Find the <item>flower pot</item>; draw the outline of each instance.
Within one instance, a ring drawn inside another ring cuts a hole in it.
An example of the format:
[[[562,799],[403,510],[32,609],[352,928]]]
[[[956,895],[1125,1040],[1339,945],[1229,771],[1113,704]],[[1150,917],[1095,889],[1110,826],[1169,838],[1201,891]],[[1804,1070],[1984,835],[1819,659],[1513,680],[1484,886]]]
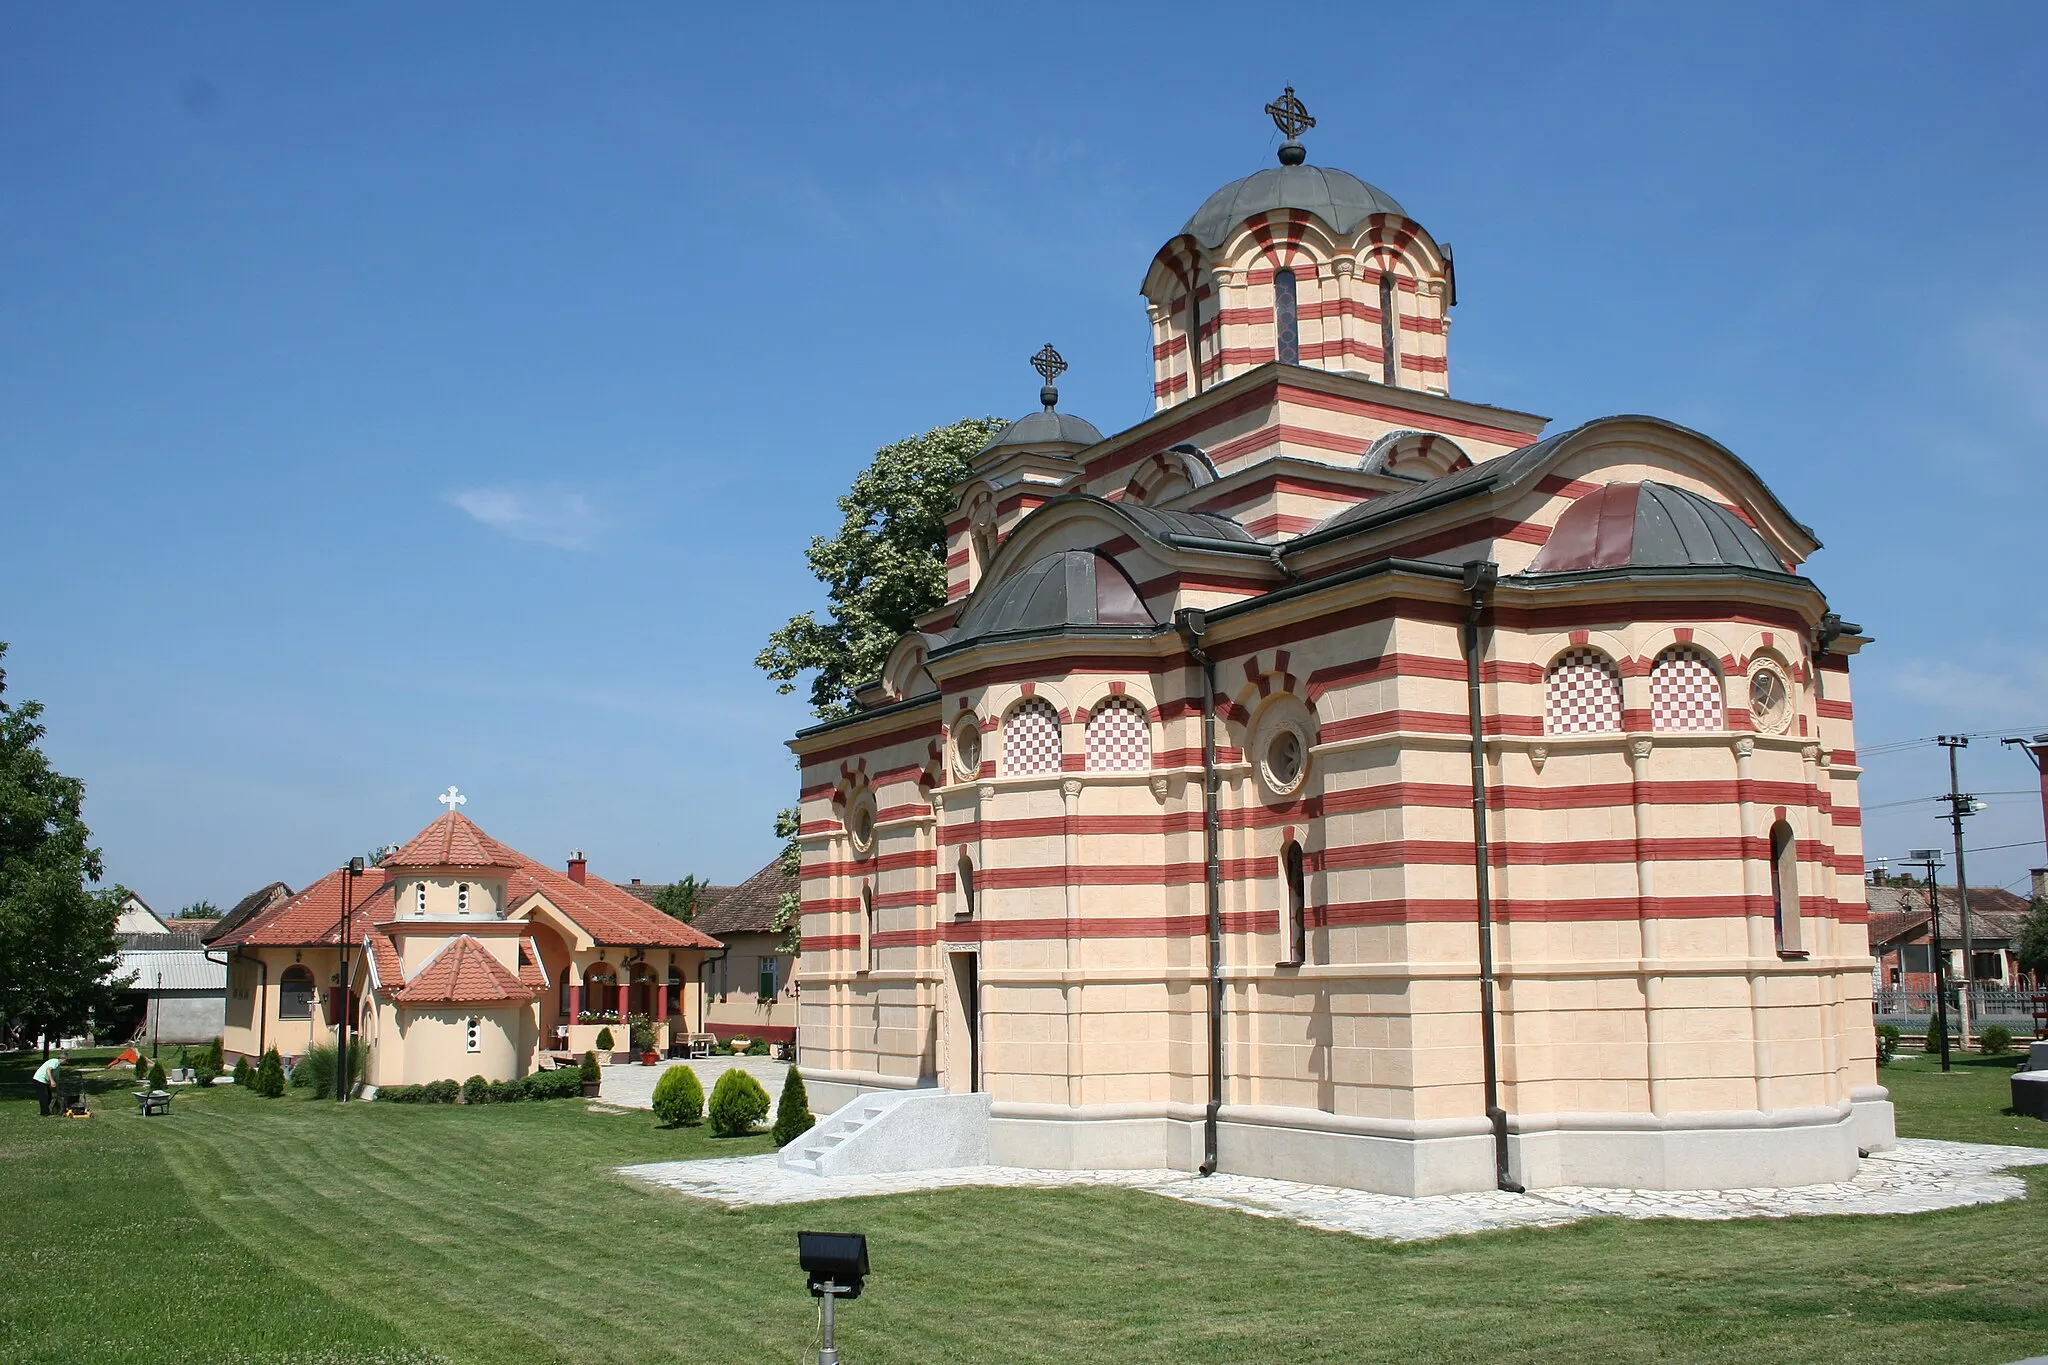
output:
[[[649,1049],[642,1052],[640,1059],[643,1066],[656,1066],[660,1060],[659,1052]]]
[[[751,1046],[751,1040],[743,1037],[735,1037],[729,1040],[729,1045],[732,1050],[733,1055],[740,1055],[746,1052]]]
[[[580,1085],[581,1096],[585,1098],[600,1098],[601,1082],[595,1081],[583,1081]]]

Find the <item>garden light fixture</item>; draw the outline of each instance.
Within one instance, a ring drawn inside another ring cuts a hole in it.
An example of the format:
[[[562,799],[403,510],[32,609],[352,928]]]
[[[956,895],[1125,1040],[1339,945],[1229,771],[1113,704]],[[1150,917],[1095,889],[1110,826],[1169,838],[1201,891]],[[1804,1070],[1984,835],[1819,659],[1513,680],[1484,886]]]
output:
[[[821,1299],[821,1344],[817,1365],[841,1365],[834,1342],[834,1300],[839,1297],[855,1298],[860,1295],[864,1278],[869,1269],[866,1238],[863,1234],[798,1231],[800,1265],[807,1275],[810,1294]]]

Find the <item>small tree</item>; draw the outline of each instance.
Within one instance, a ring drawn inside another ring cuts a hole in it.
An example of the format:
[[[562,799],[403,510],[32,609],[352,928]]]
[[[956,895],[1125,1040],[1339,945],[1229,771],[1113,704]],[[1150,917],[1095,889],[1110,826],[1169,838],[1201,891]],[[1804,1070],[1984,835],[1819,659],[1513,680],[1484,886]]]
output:
[[[285,1078],[281,1057],[276,1047],[271,1047],[263,1056],[256,1074],[254,1089],[258,1095],[268,1098],[277,1098],[283,1096],[285,1089]]]
[[[806,1087],[796,1066],[792,1065],[788,1070],[779,1100],[773,1130],[773,1140],[778,1147],[786,1146],[814,1126],[816,1121],[808,1107]]]
[[[186,905],[177,912],[175,919],[217,919],[221,917],[221,910],[210,901],[203,900]]]
[[[1942,1051],[1945,1041],[1945,1033],[1941,1016],[1938,1013],[1930,1017],[1923,1046],[1925,1053],[1937,1054]]]
[[[2012,1047],[2012,1034],[2005,1026],[1993,1024],[1983,1028],[1979,1034],[1979,1043],[1981,1051],[1986,1055],[1996,1056],[2006,1054]]]
[[[250,1086],[254,1078],[254,1071],[246,1055],[239,1056],[233,1068],[232,1076],[235,1085],[246,1088]]]
[[[701,1083],[690,1066],[678,1065],[670,1068],[660,1077],[653,1091],[652,1104],[655,1113],[666,1127],[697,1126],[702,1120],[704,1097]]]
[[[644,1014],[633,1014],[631,1018],[629,1029],[633,1049],[637,1054],[654,1050],[656,1034],[651,1018]]]
[[[582,1082],[595,1084],[601,1082],[602,1074],[597,1056],[595,1051],[586,1051],[580,1064],[580,1073]]]
[[[793,887],[780,894],[771,927],[779,936],[778,951],[794,956],[801,954],[801,893]],[[800,809],[792,807],[779,811],[775,819],[775,833],[785,841],[779,857],[780,870],[793,881],[801,877],[801,856],[799,839]]]
[[[148,1072],[148,1085],[153,1090],[161,1090],[166,1088],[167,1082],[166,1072],[159,1061],[153,1061]]]
[[[726,1071],[714,1085],[708,1113],[711,1128],[716,1135],[724,1137],[740,1136],[749,1133],[769,1112],[770,1102],[766,1092],[752,1076],[737,1067]]]
[[[683,923],[690,923],[699,909],[703,891],[706,885],[693,875],[689,875],[663,887],[655,893],[652,903],[657,910]]]
[[[601,1030],[595,1041],[597,1050],[608,1053],[613,1050],[615,1043],[614,1035],[607,1026]]]
[[[224,1069],[224,1052],[222,1039],[216,1036],[205,1050],[204,1069],[217,1077]]]
[[[2032,901],[2014,944],[2014,952],[2019,968],[2033,977],[2038,985],[2048,985],[2048,900],[2037,898]]]
[[[1895,1025],[1886,1024],[1876,1027],[1876,1064],[1881,1067],[1890,1065],[1897,1052],[1900,1040],[1900,1031]]]

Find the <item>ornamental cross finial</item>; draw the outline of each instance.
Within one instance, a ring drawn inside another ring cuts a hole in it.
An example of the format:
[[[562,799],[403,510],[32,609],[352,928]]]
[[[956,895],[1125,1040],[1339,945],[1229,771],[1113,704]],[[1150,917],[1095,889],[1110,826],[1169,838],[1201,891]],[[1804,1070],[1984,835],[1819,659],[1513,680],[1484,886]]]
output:
[[[1295,95],[1290,84],[1285,89],[1282,97],[1266,106],[1264,111],[1272,118],[1277,128],[1291,141],[1297,139],[1301,133],[1316,126],[1316,120],[1308,114],[1303,104]]]
[[[457,807],[466,803],[467,798],[458,791],[457,787],[451,784],[446,792],[437,797],[438,801],[446,806],[449,813],[453,813]]]
[[[1059,393],[1052,382],[1070,367],[1049,341],[1032,358],[1031,364],[1044,380],[1040,396],[1044,408],[1049,411],[1055,407]]]

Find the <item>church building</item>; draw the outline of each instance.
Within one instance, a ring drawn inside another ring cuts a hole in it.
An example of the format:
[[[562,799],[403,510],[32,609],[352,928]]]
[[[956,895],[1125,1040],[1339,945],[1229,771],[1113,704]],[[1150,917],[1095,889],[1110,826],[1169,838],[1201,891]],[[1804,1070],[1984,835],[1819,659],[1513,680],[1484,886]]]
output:
[[[703,1020],[702,964],[721,942],[654,909],[621,888],[590,873],[580,851],[558,871],[496,841],[454,808],[466,799],[449,789],[449,811],[374,865],[339,869],[279,903],[217,926],[208,947],[226,951],[228,994],[224,1049],[228,1057],[258,1057],[270,1047],[291,1058],[316,1045],[334,1045],[340,1019],[368,1052],[368,1084],[418,1084],[445,1079],[509,1080],[531,1072],[544,1051],[579,1057],[610,1032],[609,1061],[629,1060],[631,1022],[643,1015],[653,1027],[657,1049]]]
[[[949,602],[902,638],[855,714],[800,732],[803,944],[798,1055],[820,1113],[863,1092],[928,1087],[990,1095],[994,1159],[1031,1167],[1176,1167],[1275,1176],[1403,1194],[1567,1185],[1708,1189],[1840,1181],[1893,1139],[1892,1108],[1876,1078],[1849,665],[1866,640],[1799,569],[1820,543],[1747,461],[1709,436],[1653,416],[1615,415],[1552,433],[1544,417],[1453,397],[1448,342],[1458,289],[1451,248],[1386,191],[1305,157],[1310,119],[1290,91],[1268,109],[1285,136],[1278,163],[1217,189],[1157,251],[1139,282],[1150,323],[1155,414],[1110,436],[1057,406],[1058,352],[1040,351],[1041,404],[975,456],[948,530]]]

